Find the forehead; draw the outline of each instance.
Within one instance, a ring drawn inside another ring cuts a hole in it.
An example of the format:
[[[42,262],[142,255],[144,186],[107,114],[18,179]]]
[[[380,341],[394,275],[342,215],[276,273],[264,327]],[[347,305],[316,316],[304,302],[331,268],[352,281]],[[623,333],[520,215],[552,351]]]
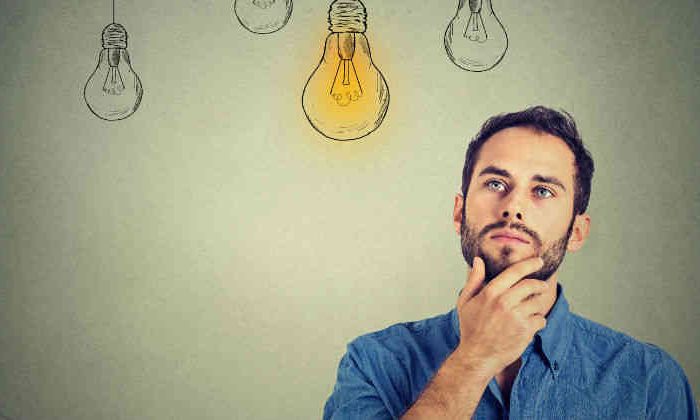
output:
[[[533,175],[553,176],[559,178],[567,188],[573,185],[575,172],[575,156],[566,143],[560,138],[547,133],[540,133],[528,127],[512,127],[497,132],[483,144],[473,171],[476,178],[482,169],[491,165],[507,170],[515,177],[525,177],[529,178]]]

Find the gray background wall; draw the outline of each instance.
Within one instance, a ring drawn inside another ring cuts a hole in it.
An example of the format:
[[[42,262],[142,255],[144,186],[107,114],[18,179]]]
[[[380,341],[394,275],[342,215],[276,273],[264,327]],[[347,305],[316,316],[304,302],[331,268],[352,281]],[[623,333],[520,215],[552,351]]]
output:
[[[456,1],[366,0],[374,61],[386,76],[392,94],[388,116],[377,131],[359,142],[335,143],[317,134],[306,120],[300,104],[302,86],[319,60],[326,27],[328,1],[295,0],[293,17],[284,29],[267,37],[249,34],[231,17],[229,1],[117,0],[117,19],[129,31],[132,62],[146,92],[137,114],[116,124],[94,118],[82,100],[82,88],[95,66],[102,28],[112,19],[110,1],[29,1],[0,3],[0,412],[13,419],[240,419],[317,418],[334,382],[335,370],[347,342],[361,333],[450,310],[467,273],[451,223],[452,199],[457,190],[466,142],[489,115],[540,103],[569,110],[576,118],[597,165],[589,211],[593,219],[592,235],[583,250],[567,257],[560,278],[575,312],[665,348],[684,368],[696,393],[700,390],[698,282],[700,109],[700,10],[694,0],[546,1],[494,0],[494,6],[510,35],[510,48],[501,65],[489,73],[475,74],[460,70],[447,60],[441,36],[456,9]]]

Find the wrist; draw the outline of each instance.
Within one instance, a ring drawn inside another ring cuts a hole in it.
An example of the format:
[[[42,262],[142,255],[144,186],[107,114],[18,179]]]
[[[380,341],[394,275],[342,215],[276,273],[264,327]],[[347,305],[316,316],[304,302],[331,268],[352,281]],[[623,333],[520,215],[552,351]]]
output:
[[[464,369],[467,374],[476,379],[480,379],[486,383],[499,372],[495,362],[491,359],[487,358],[481,358],[474,355],[467,349],[460,345],[459,345],[452,354],[451,357]]]

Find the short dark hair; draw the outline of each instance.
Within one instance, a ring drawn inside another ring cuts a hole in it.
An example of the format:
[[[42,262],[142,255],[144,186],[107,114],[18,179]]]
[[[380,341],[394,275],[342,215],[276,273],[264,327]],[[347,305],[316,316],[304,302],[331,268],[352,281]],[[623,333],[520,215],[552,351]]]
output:
[[[521,111],[493,116],[487,120],[469,144],[466,154],[462,177],[461,193],[466,197],[480,149],[496,132],[512,127],[528,127],[539,133],[546,133],[562,139],[573,153],[575,157],[575,171],[574,215],[584,213],[588,205],[591,189],[591,183],[594,170],[593,160],[589,152],[584,146],[573,117],[566,111],[559,111],[542,106],[534,106]]]

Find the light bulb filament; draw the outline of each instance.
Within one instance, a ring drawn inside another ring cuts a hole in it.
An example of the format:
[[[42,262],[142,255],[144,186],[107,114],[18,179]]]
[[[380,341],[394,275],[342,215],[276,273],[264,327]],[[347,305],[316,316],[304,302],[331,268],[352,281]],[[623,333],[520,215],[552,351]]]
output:
[[[103,86],[103,91],[108,94],[113,95],[120,95],[124,91],[125,87],[120,71],[117,67],[110,67]]]
[[[476,12],[471,12],[468,22],[465,29],[464,36],[471,41],[482,43],[487,41],[488,37],[480,11]]]
[[[348,59],[342,59],[338,66],[330,94],[339,106],[347,106],[352,102],[357,101],[363,94],[362,88],[353,62]]]
[[[338,56],[340,59],[333,82],[330,93],[338,105],[345,107],[362,97],[363,93],[361,85],[354,64],[352,60],[355,52],[355,35],[352,33],[339,33],[337,37]]]
[[[109,48],[107,54],[109,68],[103,84],[103,91],[108,94],[113,95],[119,95],[124,91],[125,87],[123,81],[123,79],[118,67],[120,60],[121,49],[117,48]]]
[[[350,66],[352,66],[352,61],[350,60],[342,60],[343,68],[343,85],[347,86],[350,85]]]

